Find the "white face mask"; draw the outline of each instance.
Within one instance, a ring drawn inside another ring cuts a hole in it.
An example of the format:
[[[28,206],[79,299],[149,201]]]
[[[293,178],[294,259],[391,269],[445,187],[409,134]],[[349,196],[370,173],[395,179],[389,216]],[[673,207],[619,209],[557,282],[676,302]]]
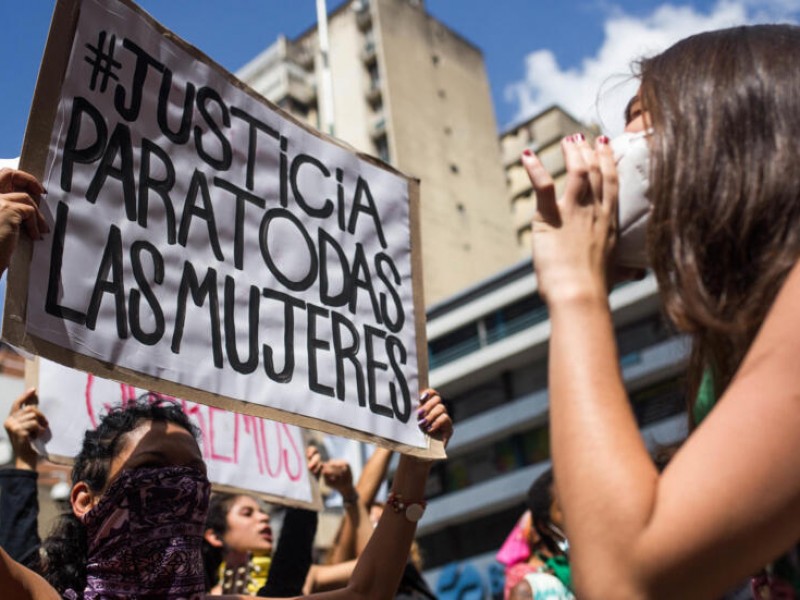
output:
[[[619,184],[619,200],[618,204],[619,224],[619,233],[616,249],[616,263],[622,266],[642,269],[647,268],[648,262],[645,245],[647,224],[649,220],[652,205],[647,196],[649,188],[649,150],[647,138],[653,130],[647,130],[642,132],[621,134],[610,142],[615,158]]]

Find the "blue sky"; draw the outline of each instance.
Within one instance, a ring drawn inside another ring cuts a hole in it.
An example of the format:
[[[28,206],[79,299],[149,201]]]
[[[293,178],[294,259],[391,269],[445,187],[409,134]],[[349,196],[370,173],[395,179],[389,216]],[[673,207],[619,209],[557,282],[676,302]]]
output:
[[[563,105],[579,118],[599,122],[612,133],[617,128],[621,106],[635,84],[616,86],[627,72],[630,61],[644,53],[652,53],[693,32],[746,22],[797,21],[800,16],[800,0],[675,0],[668,2],[649,0],[573,0],[553,2],[542,0],[426,0],[427,10],[481,48],[485,55],[499,129],[554,103]],[[293,37],[315,23],[315,0],[142,0],[141,6],[169,28],[233,72],[274,41],[279,32]],[[13,10],[7,11],[0,43],[0,56],[4,57],[1,79],[3,92],[0,96],[0,157],[18,157],[40,61],[55,0],[28,0],[13,3]],[[598,89],[604,89],[602,99],[612,108],[598,108]],[[339,4],[339,0],[328,0],[329,9]]]

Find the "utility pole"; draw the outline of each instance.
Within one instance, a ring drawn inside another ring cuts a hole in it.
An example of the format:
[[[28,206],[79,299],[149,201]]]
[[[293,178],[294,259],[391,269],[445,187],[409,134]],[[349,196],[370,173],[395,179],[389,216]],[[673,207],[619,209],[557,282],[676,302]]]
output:
[[[328,26],[326,0],[316,0],[316,4],[318,27],[319,46],[321,61],[321,78],[322,88],[320,91],[321,125],[323,130],[331,135],[335,135],[334,126],[334,111],[333,82],[330,68],[329,47]]]

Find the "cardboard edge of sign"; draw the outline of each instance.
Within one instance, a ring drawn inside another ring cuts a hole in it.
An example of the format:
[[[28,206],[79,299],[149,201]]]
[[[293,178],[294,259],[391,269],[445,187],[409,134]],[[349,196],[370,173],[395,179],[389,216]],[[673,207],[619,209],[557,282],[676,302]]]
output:
[[[146,389],[249,415],[270,419],[374,444],[412,456],[428,459],[443,459],[447,456],[442,442],[426,436],[427,447],[417,447],[389,440],[341,425],[200,390],[160,379],[68,350],[26,332],[26,307],[33,242],[24,234],[20,239],[9,269],[1,338],[13,346],[67,366]],[[82,0],[59,0],[56,4],[35,90],[20,160],[20,168],[43,180],[52,129],[55,121],[61,89],[68,64]],[[410,241],[419,384],[420,390],[428,388],[428,365],[423,287],[419,205],[420,199],[420,182],[371,155],[355,151],[347,144],[312,128],[269,101],[203,53],[160,24],[130,0],[116,0],[144,18],[154,29],[194,57],[218,71],[228,82],[271,108],[313,135],[346,150],[361,159],[405,179],[408,185]]]

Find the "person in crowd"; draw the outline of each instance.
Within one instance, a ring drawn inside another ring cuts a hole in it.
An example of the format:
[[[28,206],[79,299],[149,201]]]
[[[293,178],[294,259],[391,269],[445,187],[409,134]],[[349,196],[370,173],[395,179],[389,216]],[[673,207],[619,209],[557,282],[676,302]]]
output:
[[[277,556],[278,566],[277,570],[270,571],[273,558],[273,534],[268,513],[261,501],[252,495],[229,493],[214,493],[211,497],[204,535],[203,554],[206,577],[206,588],[213,594],[247,592],[254,595],[264,588],[267,596],[286,597],[299,595],[311,561],[311,546],[316,530],[317,512],[296,508],[288,508],[285,515]],[[307,467],[313,476],[318,477],[324,467],[317,447],[309,446],[306,451]],[[265,588],[271,571],[281,584],[281,590]],[[281,554],[288,551],[291,557],[284,563],[281,559]],[[296,550],[307,546],[307,550],[303,553]],[[291,568],[281,568],[285,564]]]
[[[533,483],[529,489],[526,500],[527,508],[531,515],[531,524],[536,534],[531,536],[530,557],[523,565],[512,567],[506,575],[506,597],[510,600],[518,600],[546,598],[570,600],[574,597],[571,591],[571,574],[567,552],[569,545],[563,530],[563,518],[556,490],[552,469],[548,468]]]
[[[110,410],[94,431],[86,431],[82,449],[73,466],[71,499],[72,513],[65,516],[44,544],[43,578],[19,564],[0,548],[0,588],[19,598],[125,598],[135,596],[170,598],[200,598],[206,594],[201,549],[209,500],[209,484],[194,428],[179,406],[165,401],[136,403]],[[404,507],[422,505],[425,482],[432,463],[402,455],[393,484],[394,510],[386,510],[346,589],[316,595],[322,599],[391,599],[401,576],[416,524]],[[422,394],[420,409],[432,425],[428,433],[446,442],[452,434],[452,423],[435,391],[427,390]]]
[[[48,429],[47,419],[38,407],[38,400],[35,389],[31,388],[22,394],[12,405],[4,426],[12,447],[14,459],[14,467],[0,470],[0,544],[13,559],[33,569],[37,569],[39,565],[39,553],[40,541],[38,533],[38,519],[37,470],[38,456],[31,443]]]
[[[795,364],[800,347],[800,322],[795,303],[800,296],[800,172],[798,162],[800,79],[795,58],[800,50],[800,28],[788,25],[758,25],[703,33],[683,40],[639,65],[640,84],[625,132],[643,137],[649,156],[649,200],[652,204],[647,240],[650,262],[659,284],[666,312],[677,328],[693,337],[689,398],[694,398],[706,373],[713,386],[714,405],[660,475],[641,438],[621,378],[608,299],[610,269],[615,256],[617,197],[626,182],[619,179],[609,138],[601,137],[592,147],[578,134],[561,141],[567,169],[565,192],[557,198],[552,179],[534,153],[524,150],[522,159],[536,191],[537,205],[532,224],[532,250],[539,292],[549,307],[552,330],[549,351],[550,428],[554,467],[568,536],[576,595],[581,598],[712,598],[773,562],[800,540],[800,371]],[[754,592],[766,598],[775,582],[772,567],[754,578]]]

